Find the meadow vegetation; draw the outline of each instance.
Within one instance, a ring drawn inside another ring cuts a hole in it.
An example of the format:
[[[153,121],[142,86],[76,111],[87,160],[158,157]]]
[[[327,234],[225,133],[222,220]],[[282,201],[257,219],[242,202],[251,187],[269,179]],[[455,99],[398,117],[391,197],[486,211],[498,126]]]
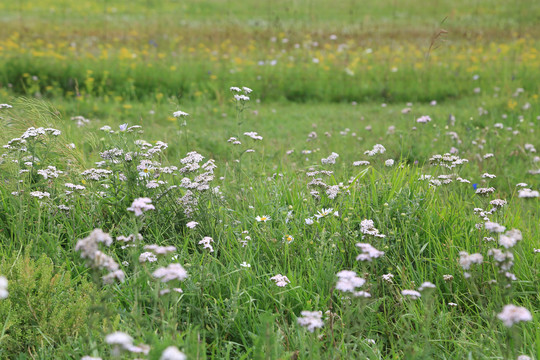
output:
[[[481,359],[537,359],[540,352],[540,195],[540,102],[539,6],[535,1],[450,2],[384,1],[371,2],[304,0],[241,3],[221,0],[183,2],[146,0],[89,2],[20,0],[0,3],[0,209],[0,358],[11,359]]]

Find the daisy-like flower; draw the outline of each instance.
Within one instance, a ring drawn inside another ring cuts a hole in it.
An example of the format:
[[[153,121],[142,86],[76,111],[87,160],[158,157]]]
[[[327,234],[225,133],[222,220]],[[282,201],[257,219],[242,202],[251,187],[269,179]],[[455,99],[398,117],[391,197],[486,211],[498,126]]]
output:
[[[326,208],[328,209],[322,208],[316,215],[315,213],[315,217],[318,219],[325,217],[329,215],[333,212],[333,208]]]
[[[306,327],[308,331],[313,332],[317,328],[321,328],[325,325],[322,319],[322,311],[302,311],[301,313],[302,317],[298,317],[297,321],[299,325]]]
[[[145,212],[149,210],[153,210],[156,208],[151,204],[152,200],[149,198],[138,198],[133,201],[132,206],[126,209],[130,211],[134,212],[135,216],[140,216]]]
[[[181,117],[185,117],[189,116],[189,114],[183,111],[177,111],[173,113],[173,117],[177,118]]]
[[[256,219],[258,222],[263,222],[267,223],[266,222],[271,220],[271,219],[268,215],[265,215],[261,216],[257,216]]]
[[[523,307],[519,307],[512,304],[504,305],[502,312],[497,315],[498,318],[503,321],[505,326],[510,327],[514,324],[519,322],[532,321],[532,317],[531,313],[527,309]]]
[[[279,274],[276,275],[270,278],[271,280],[275,281],[276,285],[279,287],[285,287],[290,281],[286,276]]]
[[[283,237],[283,241],[284,241],[288,244],[292,243],[294,241],[294,237],[292,235],[288,234]]]
[[[421,295],[418,291],[412,290],[402,290],[402,295],[405,296],[409,297],[413,299],[417,299],[421,297]]]

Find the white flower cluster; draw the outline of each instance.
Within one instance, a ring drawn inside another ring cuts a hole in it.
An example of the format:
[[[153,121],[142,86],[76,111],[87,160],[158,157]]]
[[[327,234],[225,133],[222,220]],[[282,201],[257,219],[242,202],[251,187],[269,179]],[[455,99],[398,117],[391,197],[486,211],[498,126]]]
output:
[[[357,276],[356,272],[348,270],[344,270],[337,273],[338,280],[336,284],[336,289],[344,292],[348,292],[352,293],[356,297],[371,297],[370,293],[363,291],[359,291],[356,289],[361,287],[365,284],[366,280]]]
[[[423,116],[422,116],[417,119],[416,120],[417,123],[427,123],[432,121],[432,120],[429,115],[425,115]]]
[[[8,287],[8,281],[6,277],[2,276],[0,276],[0,301],[1,299],[5,299],[9,296]]]
[[[372,156],[374,156],[379,153],[382,154],[386,151],[385,147],[384,146],[380,144],[375,144],[372,150],[368,150],[363,153],[371,157]]]
[[[111,236],[100,229],[95,229],[85,238],[81,239],[76,243],[75,250],[81,252],[81,258],[88,260],[91,267],[98,269],[105,269],[110,272],[102,278],[103,282],[106,284],[112,283],[116,280],[123,282],[125,278],[125,273],[121,270],[119,270],[119,266],[114,259],[101,251],[99,249],[98,245],[101,243],[108,247],[112,244],[113,240]]]
[[[204,249],[208,249],[210,253],[214,252],[214,250],[212,244],[214,241],[211,237],[205,237],[201,240],[200,240],[198,244],[203,246]]]
[[[515,324],[520,322],[531,321],[533,320],[531,313],[527,309],[523,307],[519,307],[512,304],[504,305],[502,312],[496,316],[503,322],[505,326],[510,327]]]
[[[322,319],[322,311],[302,311],[301,314],[302,316],[297,319],[298,324],[307,328],[308,331],[313,332],[317,328],[321,328],[325,325]]]
[[[366,243],[357,243],[356,246],[360,248],[362,252],[362,253],[357,256],[356,259],[358,261],[367,261],[371,262],[373,259],[378,258],[384,255],[384,252],[378,250],[371,245]]]
[[[149,198],[136,198],[132,203],[131,207],[127,208],[128,211],[134,212],[135,216],[139,216],[143,215],[144,212],[151,210],[155,210],[155,206],[151,204],[152,200]]]
[[[137,345],[137,346],[133,344],[133,338],[127,334],[122,332],[115,332],[107,335],[105,338],[106,343],[112,346],[111,354],[115,357],[120,356],[122,352],[139,353],[146,355],[150,352],[150,346],[143,344]]]
[[[361,221],[360,228],[361,226],[360,231],[362,234],[382,238],[386,237],[386,235],[382,234],[380,234],[379,230],[374,227],[374,223],[373,220],[365,219]]]
[[[436,166],[440,166],[445,167],[449,169],[451,169],[459,165],[463,165],[469,161],[467,159],[463,159],[455,155],[452,155],[448,153],[447,153],[443,155],[437,155],[439,154],[432,156],[429,160],[431,165]]]
[[[270,278],[270,280],[274,281],[278,287],[285,287],[290,281],[287,277],[287,276],[280,274],[278,274]]]
[[[340,155],[332,151],[331,155],[330,155],[326,158],[321,159],[322,164],[335,164],[336,160],[339,156]]]

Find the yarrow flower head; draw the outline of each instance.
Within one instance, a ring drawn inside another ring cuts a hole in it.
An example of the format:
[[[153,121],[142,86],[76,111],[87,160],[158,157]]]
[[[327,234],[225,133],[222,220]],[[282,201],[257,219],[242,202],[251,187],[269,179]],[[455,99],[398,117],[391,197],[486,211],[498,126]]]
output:
[[[418,291],[414,290],[402,290],[402,295],[405,296],[409,297],[413,299],[417,299],[421,297],[421,295]]]
[[[177,347],[173,346],[169,346],[163,351],[159,360],[186,360],[187,358],[185,354],[180,351]]]
[[[4,276],[0,276],[0,299],[4,299],[8,297],[9,293],[7,289],[8,287],[8,281]]]
[[[297,321],[299,325],[306,327],[308,331],[313,332],[317,328],[321,328],[325,325],[322,319],[322,311],[302,311],[301,313],[302,317],[298,317]]]
[[[189,116],[189,114],[183,111],[177,111],[173,113],[173,117],[177,118],[181,117],[185,117]]]
[[[357,256],[356,259],[358,261],[367,261],[371,262],[373,259],[378,258],[384,255],[384,252],[378,250],[371,245],[366,243],[357,243],[356,246],[360,248],[363,252]]]
[[[430,116],[425,115],[423,116],[422,116],[415,121],[418,123],[426,123],[431,122],[432,118],[431,120]]]
[[[338,280],[336,284],[336,289],[345,292],[350,292],[354,294],[356,291],[356,289],[361,287],[365,284],[366,280],[357,276],[356,272],[347,270],[344,270],[337,273]]]
[[[280,274],[274,275],[276,276],[271,277],[271,280],[275,281],[275,282],[278,287],[285,287],[291,281],[285,276]]]
[[[163,282],[167,282],[175,280],[184,281],[188,276],[188,272],[179,264],[173,263],[166,266],[168,267],[163,267],[159,268],[152,274],[154,278],[159,279]]]
[[[133,201],[132,206],[126,209],[130,211],[134,212],[135,216],[140,216],[145,212],[149,210],[153,210],[156,208],[151,204],[152,200],[149,198],[138,198]]]
[[[532,316],[529,310],[523,307],[519,307],[512,304],[504,305],[502,312],[497,315],[498,318],[503,321],[505,326],[510,327],[515,324],[519,322],[532,321]]]

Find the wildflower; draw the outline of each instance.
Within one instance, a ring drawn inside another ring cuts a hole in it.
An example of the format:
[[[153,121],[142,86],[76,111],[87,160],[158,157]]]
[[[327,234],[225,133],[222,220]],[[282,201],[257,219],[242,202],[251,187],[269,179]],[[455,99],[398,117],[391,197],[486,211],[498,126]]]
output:
[[[495,222],[492,222],[488,221],[484,224],[484,228],[489,231],[492,232],[501,233],[505,231],[506,227],[503,226]]]
[[[412,290],[402,290],[402,292],[401,292],[403,296],[407,296],[413,299],[417,299],[421,297],[421,295],[418,291]]]
[[[510,327],[514,324],[519,322],[532,321],[532,317],[531,313],[527,309],[523,307],[519,307],[512,304],[504,305],[502,312],[497,315],[498,318],[503,321],[505,326]]]
[[[308,331],[312,332],[317,328],[321,328],[325,325],[322,319],[322,312],[320,311],[302,311],[301,313],[302,317],[298,317],[297,321],[299,325],[306,327]]]
[[[432,118],[431,120],[430,116],[425,115],[423,116],[422,116],[415,121],[418,123],[426,123],[431,122]]]
[[[151,204],[152,200],[149,198],[138,198],[133,201],[132,206],[126,209],[130,211],[134,212],[135,216],[140,216],[145,212],[149,210],[153,210],[156,208]]]
[[[161,246],[154,244],[150,244],[152,245],[145,245],[143,249],[148,250],[152,252],[157,255],[166,255],[168,254],[176,251],[176,247],[174,246]]]
[[[210,254],[211,253],[214,252],[213,246],[210,244],[214,242],[212,238],[210,237],[205,237],[197,244],[203,245],[204,250],[205,249],[209,249]]]
[[[122,132],[126,130],[128,126],[128,123],[126,123],[119,125],[120,132],[121,130]]]
[[[453,280],[455,278],[452,275],[448,274],[444,275],[443,276],[444,281],[449,282]]]
[[[394,161],[393,159],[389,159],[385,161],[385,166],[390,167],[394,165]]]
[[[294,237],[291,235],[288,234],[283,237],[283,240],[288,244],[292,243],[294,241]]]
[[[181,281],[185,280],[188,276],[187,271],[179,264],[173,263],[166,266],[168,267],[163,267],[159,268],[152,274],[154,278],[159,279],[163,282],[168,282],[173,280],[177,280]]]
[[[0,109],[7,109],[12,108],[12,106],[8,104],[0,104]]]
[[[495,190],[495,188],[491,187],[487,188],[476,188],[476,189],[475,193],[481,195],[487,195],[493,193]]]
[[[490,200],[490,204],[494,206],[495,207],[499,208],[504,206],[507,205],[507,201],[505,200],[500,199],[496,199],[491,201]]]
[[[433,283],[429,282],[423,282],[419,288],[417,289],[420,291],[422,291],[426,289],[432,288],[436,288],[436,287]]]
[[[394,275],[390,273],[386,274],[383,274],[382,277],[383,280],[389,283],[392,283],[393,281]]]
[[[235,100],[245,102],[250,100],[250,98],[248,96],[239,94],[235,94],[234,96]]]
[[[103,358],[99,357],[84,356],[80,359],[83,360],[103,360],[101,359]]]
[[[538,191],[534,191],[530,189],[526,188],[522,189],[521,188],[518,192],[518,197],[521,198],[536,198],[540,197],[540,192]]]
[[[339,156],[340,155],[332,151],[331,155],[330,155],[326,158],[321,159],[322,164],[335,164],[336,160]]]
[[[314,221],[312,218],[309,218],[305,219],[306,226],[307,225],[311,225],[315,222]]]
[[[32,191],[34,192],[30,192],[30,195],[37,198],[42,199],[45,197],[50,198],[50,193],[46,192],[36,191]]]
[[[125,278],[125,273],[121,270],[116,270],[110,272],[110,273],[102,277],[103,283],[106,284],[111,284],[115,282],[115,281],[124,282]]]
[[[480,253],[470,254],[470,255],[466,252],[464,251],[459,252],[460,258],[459,262],[462,267],[464,270],[468,270],[473,263],[480,264],[483,262],[483,257]]]
[[[336,285],[336,289],[345,292],[354,292],[358,287],[362,287],[365,284],[366,280],[357,276],[356,272],[347,270],[344,270],[337,273],[336,275],[339,279]]]
[[[357,243],[356,246],[360,248],[363,252],[357,256],[356,259],[358,261],[370,261],[370,263],[373,259],[378,258],[384,255],[384,252],[378,250],[371,245],[366,243]]]
[[[355,161],[354,163],[353,161],[353,166],[359,166],[370,165],[370,162],[368,161]]]
[[[499,237],[499,245],[500,245],[508,249],[509,248],[514,246],[517,242],[518,241],[522,240],[522,235],[520,230],[516,229],[512,229],[504,234],[500,234]]]
[[[191,229],[195,228],[199,223],[195,221],[191,221],[187,223],[186,226]]]
[[[242,90],[247,94],[250,94],[253,90],[249,88],[244,86],[243,88],[242,86]]]
[[[491,174],[487,173],[483,173],[485,174],[482,174],[482,178],[496,178],[496,175]]]
[[[7,289],[8,287],[8,280],[4,276],[0,276],[0,299],[4,299],[8,297],[9,293]]]
[[[250,268],[251,266],[252,265],[248,263],[244,261],[245,262],[243,262],[239,265],[242,267]]]
[[[106,343],[113,346],[112,352],[114,356],[119,356],[123,350],[128,350],[133,344],[133,338],[127,334],[122,332],[115,332],[107,335],[105,338]]]
[[[257,216],[256,219],[259,222],[263,222],[267,223],[266,222],[271,220],[271,218],[269,216],[265,215],[261,216]]]
[[[279,274],[277,274],[270,279],[274,281],[278,287],[285,287],[290,281],[286,276]]]
[[[361,226],[360,231],[362,234],[369,235],[376,237],[384,238],[385,236],[384,234],[380,234],[378,229],[375,228],[373,220],[365,219],[361,221],[360,228]]]
[[[244,135],[249,137],[253,139],[254,140],[263,140],[263,137],[257,134],[259,133],[255,132],[245,132]]]
[[[181,117],[185,117],[189,116],[189,114],[185,112],[181,111],[177,111],[173,113],[173,117],[177,118]]]
[[[366,154],[369,156],[374,156],[379,153],[381,154],[385,152],[386,150],[384,146],[380,144],[375,144],[372,150],[368,150],[363,153]]]
[[[169,346],[163,351],[161,355],[160,360],[186,360],[187,358],[185,354],[180,351],[177,347],[173,346]]]
[[[450,302],[449,301],[448,306],[453,307],[457,307],[458,306],[457,303]]]
[[[155,262],[158,260],[156,255],[154,253],[150,252],[142,252],[139,257],[139,261],[140,263],[149,262]]]
[[[327,208],[329,209],[322,208],[316,215],[315,213],[315,217],[318,219],[322,218],[332,213],[333,209],[334,208]]]

